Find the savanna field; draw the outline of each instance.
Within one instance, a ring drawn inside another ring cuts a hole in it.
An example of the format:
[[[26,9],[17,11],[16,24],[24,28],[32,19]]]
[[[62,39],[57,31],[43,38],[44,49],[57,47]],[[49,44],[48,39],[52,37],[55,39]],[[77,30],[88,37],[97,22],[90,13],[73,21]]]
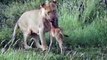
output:
[[[20,30],[17,30],[16,41],[13,46],[9,48],[6,52],[2,53],[3,47],[4,47],[8,48],[10,44],[7,43],[11,40],[11,39],[13,31],[15,24],[21,15],[26,11],[32,10],[40,8],[40,5],[46,0],[0,0],[0,60],[107,60],[107,0],[57,0],[58,2],[58,10],[57,8],[58,15],[59,25],[63,31],[63,33],[68,35],[70,37],[64,37],[64,44],[66,47],[65,54],[63,55],[60,54],[60,50],[59,49],[58,44],[55,40],[52,50],[47,54],[46,52],[42,52],[41,50],[34,48],[27,50],[23,49],[22,45],[21,43],[23,42],[23,36]],[[46,37],[46,39],[49,46],[49,37],[47,32]],[[28,41],[28,44],[33,46],[33,45],[32,41]],[[50,1],[52,0],[48,0]]]

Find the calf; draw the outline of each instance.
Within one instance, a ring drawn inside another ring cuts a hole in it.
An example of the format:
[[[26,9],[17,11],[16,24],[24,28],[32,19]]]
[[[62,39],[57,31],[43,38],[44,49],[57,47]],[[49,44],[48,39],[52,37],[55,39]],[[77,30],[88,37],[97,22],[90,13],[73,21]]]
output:
[[[63,46],[63,42],[64,36],[61,29],[58,27],[57,28],[55,27],[51,24],[50,37],[50,43],[48,51],[49,52],[51,48],[52,44],[53,37],[54,38],[55,38],[59,45],[61,52],[62,55],[64,49]]]

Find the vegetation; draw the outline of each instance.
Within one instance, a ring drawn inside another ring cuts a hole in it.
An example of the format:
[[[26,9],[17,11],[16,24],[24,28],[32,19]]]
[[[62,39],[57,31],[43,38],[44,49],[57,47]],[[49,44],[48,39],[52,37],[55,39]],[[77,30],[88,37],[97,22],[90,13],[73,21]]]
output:
[[[32,50],[28,51],[22,50],[10,50],[3,54],[0,54],[0,59],[3,60],[106,60],[107,58],[106,59],[107,55],[107,53],[106,55],[107,51],[106,53],[101,51],[100,47],[99,49],[95,48],[90,48],[92,49],[88,48],[84,49],[80,48],[76,50],[75,48],[76,51],[72,51],[72,53],[69,52],[68,54],[64,55],[57,54],[53,53],[50,53],[46,54],[48,53],[39,52]]]
[[[107,45],[107,4],[106,0],[63,0],[58,0],[58,4],[59,22],[60,27],[63,29],[64,34],[70,35],[68,36],[70,37],[65,37],[64,42],[67,47],[71,48],[76,51],[76,55],[74,52],[69,55],[61,56],[57,54],[53,53],[49,53],[49,56],[44,60],[70,60],[68,59],[75,60],[105,60],[107,59],[106,56],[107,56],[105,52]],[[34,9],[39,8],[39,5],[46,1],[38,0],[8,0],[1,0],[0,3],[0,42],[4,41],[5,40],[7,41],[11,39],[12,32],[14,28],[13,28],[16,22],[23,12]],[[12,50],[11,51],[4,54],[0,54],[0,60],[16,60],[17,57],[17,60],[26,60],[28,57],[28,60],[38,60],[38,59],[42,60],[44,56],[44,54],[42,53],[31,51],[27,51],[26,53],[22,50],[17,52]],[[21,34],[17,34],[17,39],[23,40],[22,36],[19,35]],[[16,32],[19,33],[19,32],[20,31]],[[82,54],[84,55],[81,55]]]

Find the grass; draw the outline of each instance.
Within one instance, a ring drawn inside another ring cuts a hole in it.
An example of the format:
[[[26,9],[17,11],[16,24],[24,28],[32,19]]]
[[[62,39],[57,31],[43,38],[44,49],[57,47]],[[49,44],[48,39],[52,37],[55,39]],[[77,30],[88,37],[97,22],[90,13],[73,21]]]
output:
[[[107,53],[105,49],[105,53],[103,50],[103,53],[101,48],[84,48],[86,49],[82,48],[74,48],[76,49],[72,50],[72,52],[69,52],[64,55],[62,55],[55,53],[50,52],[50,53],[46,55],[46,53],[40,52],[38,52],[34,50],[24,51],[26,50],[9,50],[5,53],[4,54],[0,53],[0,60],[106,60],[107,58]]]

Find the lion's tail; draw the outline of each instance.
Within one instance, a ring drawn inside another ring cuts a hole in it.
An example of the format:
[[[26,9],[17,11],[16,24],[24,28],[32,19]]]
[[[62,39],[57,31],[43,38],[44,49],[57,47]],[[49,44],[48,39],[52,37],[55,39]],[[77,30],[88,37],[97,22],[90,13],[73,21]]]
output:
[[[17,27],[18,29],[18,24],[16,22],[16,25],[15,25],[12,37],[12,43],[15,39],[16,33]]]

